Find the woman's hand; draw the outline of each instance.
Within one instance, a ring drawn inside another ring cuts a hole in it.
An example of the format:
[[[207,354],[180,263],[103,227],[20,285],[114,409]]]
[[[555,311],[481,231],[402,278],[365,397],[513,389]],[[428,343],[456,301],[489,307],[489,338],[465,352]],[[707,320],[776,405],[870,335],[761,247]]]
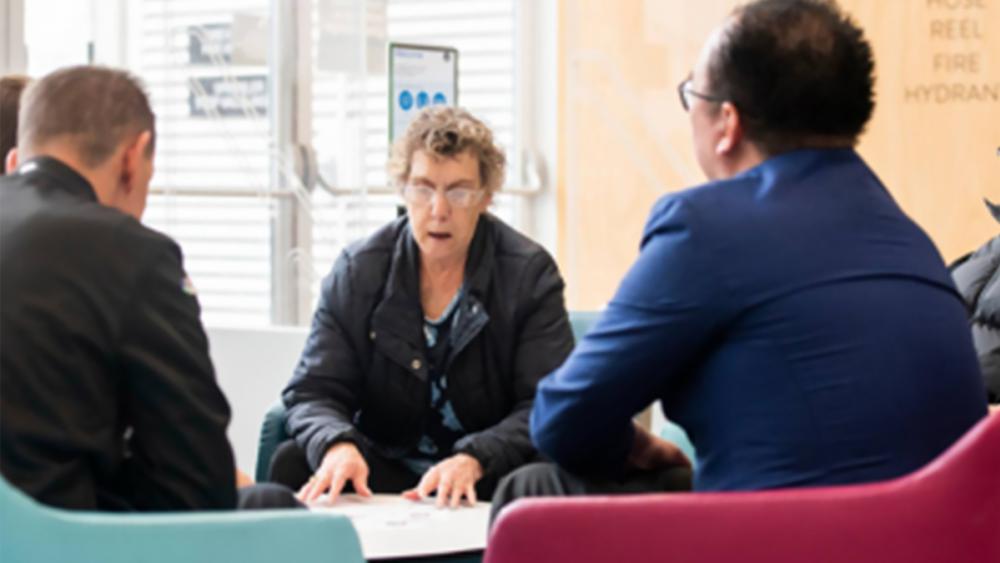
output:
[[[468,454],[460,453],[441,461],[426,472],[416,488],[404,492],[403,496],[410,500],[421,500],[437,490],[437,506],[442,507],[447,504],[454,508],[458,507],[464,496],[472,504],[476,503],[475,483],[483,476],[483,469],[478,460]]]
[[[299,501],[306,503],[313,502],[329,489],[331,503],[335,502],[347,482],[351,482],[356,493],[366,497],[372,494],[367,483],[369,468],[359,450],[353,443],[343,442],[334,445],[326,453],[319,469],[299,491],[296,495]]]

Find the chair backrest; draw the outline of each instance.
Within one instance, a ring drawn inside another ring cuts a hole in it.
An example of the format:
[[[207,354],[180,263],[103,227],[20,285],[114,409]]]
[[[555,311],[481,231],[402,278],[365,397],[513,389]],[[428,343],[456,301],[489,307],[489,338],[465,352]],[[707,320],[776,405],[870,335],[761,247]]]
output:
[[[601,315],[601,311],[569,311],[569,318],[575,341],[579,341],[593,326],[597,321]]]
[[[485,559],[487,563],[534,561],[562,562],[617,561],[649,562],[667,560],[703,563],[728,561],[781,563],[794,561],[872,563],[881,561],[991,563],[1000,562],[1000,415],[983,420],[939,458],[913,474],[885,482],[860,485],[737,493],[692,493],[519,500],[503,512],[493,528]]]
[[[4,563],[22,563],[71,561],[77,563],[213,563],[230,560],[246,563],[272,563],[285,560],[301,563],[363,563],[359,539],[347,517],[297,510],[178,512],[154,514],[108,513],[63,510],[42,505],[21,492],[0,476],[0,560]]]
[[[285,422],[286,418],[286,409],[280,398],[266,413],[261,424],[255,473],[255,481],[264,482],[268,480],[269,467],[274,454],[280,444],[289,438]]]
[[[32,499],[9,483],[6,479],[0,476],[0,531],[5,536],[19,526],[30,526],[32,522],[41,518],[41,513],[32,509],[37,503]],[[0,556],[4,551],[0,549]]]

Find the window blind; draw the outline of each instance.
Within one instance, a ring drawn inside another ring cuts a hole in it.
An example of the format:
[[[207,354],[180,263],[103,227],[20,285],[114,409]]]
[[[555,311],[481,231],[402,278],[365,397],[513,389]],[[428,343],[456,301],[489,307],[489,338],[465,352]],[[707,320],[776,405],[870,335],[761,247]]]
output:
[[[271,137],[266,103],[253,93],[269,80],[266,58],[252,48],[266,42],[267,0],[141,0],[137,3],[142,34],[134,71],[146,82],[157,117],[158,137],[156,172],[145,222],[177,239],[185,252],[186,268],[199,292],[206,324],[263,325],[271,320],[271,230],[277,202],[270,188]],[[338,189],[338,196],[317,188],[300,211],[311,219],[311,236],[285,260],[306,257],[302,280],[293,281],[312,290],[307,297],[313,303],[318,285],[345,244],[364,236],[396,216],[397,194],[386,193],[387,121],[387,79],[383,71],[386,41],[452,46],[459,50],[459,103],[489,124],[512,162],[516,162],[516,0],[314,0],[311,5],[312,39],[311,124],[319,168],[326,182]],[[499,196],[493,211],[517,226],[518,196]],[[242,42],[229,41],[230,49],[215,49],[224,34],[243,36]],[[347,54],[331,63],[331,48],[343,49]]]
[[[317,67],[314,71],[313,92],[315,145],[319,158],[321,171],[334,176],[336,184],[355,187],[358,195],[336,197],[320,192],[315,195],[312,254],[314,292],[343,247],[351,241],[363,237],[394,217],[399,198],[394,195],[376,197],[365,193],[367,187],[386,185],[385,163],[388,151],[387,80],[385,74],[363,75],[361,80],[343,73],[328,73]],[[363,15],[370,33],[379,33],[379,22],[384,21],[385,41],[455,47],[459,52],[459,104],[487,123],[506,152],[510,162],[516,162],[515,129],[516,94],[515,89],[516,72],[515,0],[389,0],[369,4]],[[506,195],[495,199],[493,211],[511,222],[516,208]],[[359,58],[358,64],[366,70],[378,64],[370,59],[387,56],[382,50]],[[342,167],[342,162],[362,164]]]

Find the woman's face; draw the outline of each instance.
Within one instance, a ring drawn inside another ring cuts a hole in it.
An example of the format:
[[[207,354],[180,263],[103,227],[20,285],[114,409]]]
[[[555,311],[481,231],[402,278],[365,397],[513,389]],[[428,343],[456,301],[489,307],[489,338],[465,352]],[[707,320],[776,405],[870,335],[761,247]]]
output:
[[[412,156],[409,179],[403,190],[403,194],[414,235],[424,261],[444,263],[452,261],[464,261],[480,215],[487,209],[491,199],[482,186],[480,181],[478,160],[468,150],[451,157],[439,157],[418,149]]]

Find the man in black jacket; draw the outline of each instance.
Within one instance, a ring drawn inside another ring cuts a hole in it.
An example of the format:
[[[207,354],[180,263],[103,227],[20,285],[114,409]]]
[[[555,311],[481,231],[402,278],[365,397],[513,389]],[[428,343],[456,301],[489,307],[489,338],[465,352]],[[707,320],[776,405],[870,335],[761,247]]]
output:
[[[17,169],[0,180],[0,470],[13,485],[45,504],[74,509],[139,510],[225,509],[237,506],[233,453],[226,437],[230,408],[216,383],[194,291],[184,272],[180,249],[171,239],[140,224],[153,171],[154,117],[145,94],[128,73],[93,67],[76,67],[57,71],[34,84],[25,94],[20,120]],[[289,504],[292,495],[269,489],[247,501],[251,504]]]

